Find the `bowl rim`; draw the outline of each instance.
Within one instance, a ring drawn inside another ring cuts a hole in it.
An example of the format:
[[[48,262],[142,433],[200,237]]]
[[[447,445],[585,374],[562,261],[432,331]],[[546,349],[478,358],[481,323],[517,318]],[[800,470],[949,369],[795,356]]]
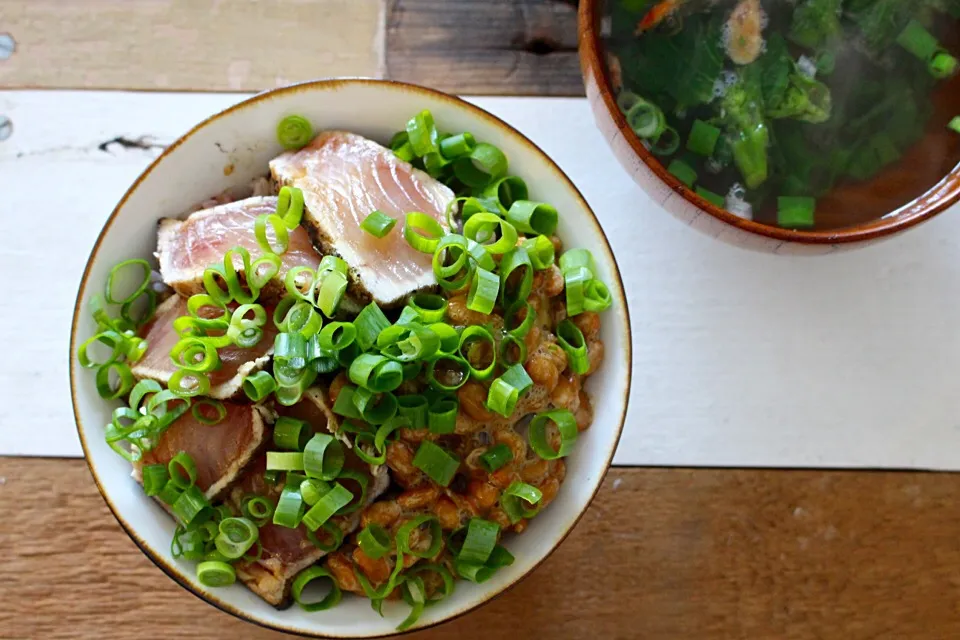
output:
[[[863,242],[894,235],[930,219],[960,201],[960,164],[920,196],[881,218],[848,227],[817,231],[809,231],[786,229],[760,223],[740,217],[706,200],[670,173],[655,155],[651,153],[628,125],[625,117],[617,105],[615,94],[606,61],[606,48],[599,35],[599,31],[605,0],[580,0],[578,11],[578,34],[581,69],[588,92],[593,79],[609,116],[636,156],[666,185],[700,210],[721,221],[745,231],[778,241],[815,245],[830,245]]]
[[[315,91],[333,91],[346,86],[368,85],[426,95],[468,112],[474,117],[484,120],[511,136],[538,156],[560,181],[565,182],[597,231],[610,258],[612,273],[624,303],[628,300],[621,273],[609,240],[598,218],[578,188],[553,159],[523,133],[493,114],[459,97],[431,88],[395,80],[354,77],[309,80],[263,91],[236,103],[202,120],[168,146],[138,176],[121,198],[104,223],[89,253],[78,287],[72,316],[68,358],[71,401],[77,432],[87,465],[99,492],[119,525],[148,559],[183,589],[223,612],[261,627],[301,637],[322,638],[338,638],[316,631],[287,627],[264,620],[217,597],[211,593],[197,590],[174,569],[161,554],[155,552],[137,533],[132,525],[126,521],[108,495],[89,453],[77,399],[76,377],[77,373],[76,353],[78,323],[85,305],[81,297],[86,287],[93,263],[108,232],[130,197],[166,157],[195,134],[213,122],[265,100],[291,93]],[[624,429],[629,406],[633,358],[631,319],[628,306],[624,305],[619,309],[626,332],[626,384],[619,424],[609,446],[606,459],[591,494],[577,515],[564,526],[556,543],[531,565],[529,569],[499,589],[441,619],[400,632],[393,630],[387,635],[363,633],[349,638],[367,638],[400,636],[429,629],[464,616],[510,590],[540,567],[561,545],[583,517],[598,493],[609,470]]]

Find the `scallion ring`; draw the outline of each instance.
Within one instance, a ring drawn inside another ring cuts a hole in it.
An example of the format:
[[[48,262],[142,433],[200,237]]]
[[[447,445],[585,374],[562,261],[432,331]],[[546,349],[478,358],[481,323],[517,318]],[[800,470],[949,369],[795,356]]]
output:
[[[570,319],[564,319],[557,327],[557,342],[566,353],[569,369],[580,376],[589,371],[590,365],[586,343],[585,339],[580,329]]]
[[[572,450],[577,440],[578,432],[575,418],[569,410],[563,409],[556,409],[536,415],[529,425],[528,436],[530,446],[538,456],[545,460],[554,460],[568,455]],[[555,450],[547,439],[547,427],[550,422],[556,425],[560,439],[560,446]]]
[[[460,460],[457,456],[429,440],[425,440],[421,444],[412,462],[413,466],[421,470],[436,483],[444,487],[448,486],[459,468]]]
[[[497,299],[500,286],[500,278],[492,272],[479,267],[474,270],[471,287],[467,297],[467,309],[488,315],[493,311]]]
[[[329,434],[321,433],[315,433],[304,448],[304,469],[308,477],[329,481],[334,480],[344,467],[345,455],[342,443]]]
[[[236,580],[236,571],[231,565],[221,561],[211,561],[200,562],[197,566],[197,578],[200,583],[207,587],[225,587],[233,584]]]
[[[352,501],[353,494],[338,482],[328,492],[321,496],[319,500],[303,516],[302,523],[308,530],[315,531]]]
[[[442,530],[438,519],[432,515],[420,515],[412,518],[401,526],[397,531],[396,537],[397,547],[402,553],[421,558],[432,558],[438,554],[443,542]],[[430,543],[425,549],[416,549],[412,548],[410,539],[414,531],[425,525],[429,527]]]
[[[261,402],[270,395],[277,387],[276,382],[271,374],[265,371],[260,371],[245,378],[242,385],[245,394],[252,402]]]
[[[299,115],[288,115],[278,123],[276,133],[278,141],[284,149],[291,150],[297,150],[303,148],[309,143],[313,136],[313,131],[311,123],[305,118]]]
[[[211,426],[219,424],[227,415],[227,410],[222,401],[209,398],[200,398],[191,405],[191,412],[194,419],[204,425]],[[213,411],[213,416],[208,414]]]
[[[215,540],[216,549],[225,557],[232,560],[241,558],[258,539],[258,526],[251,520],[244,517],[233,517],[222,520],[219,524],[219,534]]]
[[[327,553],[331,553],[335,551],[342,545],[344,538],[343,530],[334,522],[328,521],[323,524],[317,532],[311,531],[308,528],[305,532],[308,539],[315,547]],[[326,532],[329,542],[322,541],[317,535],[320,530]]]
[[[314,565],[304,570],[294,579],[291,589],[291,594],[295,602],[304,610],[308,612],[316,612],[331,609],[339,603],[342,597],[342,593],[335,579],[328,570]],[[314,602],[308,602],[304,599],[303,592],[309,583],[325,578],[330,582],[330,590],[321,600]]]
[[[520,246],[526,249],[535,270],[542,270],[547,268],[554,264],[555,258],[555,248],[552,242],[548,237],[540,235],[533,238],[529,238],[523,241]]]
[[[505,217],[518,231],[527,234],[536,234],[548,236],[555,234],[559,219],[558,210],[549,204],[525,200],[516,200],[510,207]]]
[[[150,283],[151,271],[151,266],[146,260],[138,259],[129,259],[121,262],[112,267],[108,274],[105,289],[105,297],[107,302],[111,304],[119,304],[132,303],[147,289]],[[125,279],[122,273],[131,267],[139,267],[141,271],[140,279],[134,280],[135,284],[126,295],[117,291],[120,286],[119,280]]]
[[[503,254],[516,246],[518,238],[517,229],[509,222],[494,213],[485,212],[475,214],[468,219],[464,225],[464,237],[480,244],[491,254]],[[496,237],[499,230],[499,238]]]
[[[482,188],[506,175],[508,168],[508,162],[506,156],[495,146],[485,143],[478,143],[468,156],[457,159],[454,163],[454,175],[466,185],[472,188]]]
[[[411,247],[418,251],[431,254],[435,252],[440,240],[445,234],[444,229],[436,219],[429,215],[419,212],[408,212],[406,216],[403,230],[404,238]]]
[[[542,492],[537,488],[529,484],[515,481],[503,493],[500,500],[500,504],[512,523],[516,523],[521,519],[534,517],[540,510],[537,504],[542,500]]]
[[[496,342],[492,332],[488,328],[478,325],[473,325],[465,328],[461,333],[458,348],[459,355],[468,365],[471,377],[481,381],[489,379],[493,374],[497,364],[496,351]],[[479,360],[475,366],[475,360]]]
[[[519,301],[524,301],[528,299],[532,290],[534,268],[527,252],[523,247],[517,247],[504,254],[500,264],[500,295],[503,306],[508,307]]]
[[[289,232],[284,222],[283,218],[275,214],[261,214],[255,220],[254,229],[255,237],[260,247],[264,252],[273,253],[277,255],[283,255],[287,250],[289,246]],[[272,234],[272,240],[268,230],[268,225]]]
[[[375,523],[369,523],[357,536],[357,543],[361,550],[369,557],[374,560],[378,560],[386,555],[391,551],[393,544],[391,537],[383,527]]]
[[[463,386],[469,379],[471,371],[469,363],[458,355],[450,354],[444,354],[429,363],[427,370],[427,378],[430,386],[439,391],[446,392],[453,392]]]
[[[304,196],[302,190],[296,187],[284,186],[278,191],[276,211],[275,215],[281,218],[287,230],[293,230],[300,224],[304,209]]]

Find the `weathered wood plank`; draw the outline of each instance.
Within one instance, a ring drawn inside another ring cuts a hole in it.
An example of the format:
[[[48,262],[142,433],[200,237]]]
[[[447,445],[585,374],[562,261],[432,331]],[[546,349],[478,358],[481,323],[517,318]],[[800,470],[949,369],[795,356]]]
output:
[[[8,32],[15,42],[15,52],[6,60],[0,60],[0,87],[155,89],[210,91],[252,91],[312,78],[343,75],[382,76],[383,0],[230,0],[3,0],[0,4],[0,33]]]
[[[388,0],[387,25],[387,73],[390,78],[423,84],[454,93],[520,95],[584,95],[577,54],[576,0]]]
[[[512,637],[581,638],[777,638],[781,640],[822,637],[865,638],[947,638],[960,636],[960,582],[955,575],[960,559],[955,510],[960,492],[960,477],[952,474],[776,471],[613,469],[594,505],[561,548],[527,580],[480,610],[437,629],[412,636],[423,639]],[[8,551],[0,588],[0,636],[18,638],[101,637],[109,624],[110,638],[137,640],[145,637],[282,638],[218,612],[177,587],[145,558],[111,518],[81,460],[0,458],[0,513],[8,514],[0,528],[0,546]]]

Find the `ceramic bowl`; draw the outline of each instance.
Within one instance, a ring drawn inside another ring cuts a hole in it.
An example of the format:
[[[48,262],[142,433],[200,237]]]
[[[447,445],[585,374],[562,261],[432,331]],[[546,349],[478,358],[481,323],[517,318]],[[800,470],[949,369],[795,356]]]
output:
[[[562,214],[558,235],[592,251],[601,277],[609,284],[615,302],[605,315],[602,333],[607,355],[600,372],[586,385],[595,402],[595,423],[580,436],[575,452],[568,458],[568,474],[556,501],[533,521],[525,534],[508,538],[506,544],[517,560],[483,585],[459,582],[453,595],[426,611],[414,628],[423,628],[465,613],[492,598],[532,571],[569,533],[592,500],[610,463],[626,418],[631,366],[630,327],[627,306],[617,265],[601,226],[575,186],[549,158],[518,131],[478,107],[439,92],[400,83],[369,80],[330,80],[304,83],[259,94],[205,120],[171,145],[133,184],[107,220],[91,252],[78,293],[72,325],[70,367],[72,399],[79,435],[94,479],[117,520],[149,558],[186,589],[226,612],[276,630],[316,637],[370,637],[392,634],[406,614],[401,604],[386,606],[383,619],[372,612],[368,600],[346,596],[337,609],[308,614],[296,606],[278,611],[238,584],[224,589],[207,589],[196,581],[194,563],[174,559],[169,550],[175,522],[130,478],[130,466],[104,443],[103,428],[110,420],[113,406],[97,397],[93,373],[78,368],[74,355],[79,342],[96,332],[85,302],[102,289],[110,267],[125,258],[150,256],[155,249],[157,219],[177,216],[208,197],[266,174],[268,161],[282,151],[275,139],[275,124],[287,114],[303,114],[318,128],[346,129],[384,142],[416,112],[431,109],[440,128],[469,132],[502,148],[511,162],[511,172],[524,178],[533,193],[551,201]]]
[[[616,95],[603,38],[610,0],[581,0],[579,4],[579,52],[587,96],[599,128],[619,161],[641,187],[666,210],[690,226],[728,243],[755,250],[788,254],[818,255],[860,246],[895,235],[932,218],[960,200],[960,165],[956,165],[940,182],[924,192],[929,176],[917,170],[927,156],[942,154],[957,158],[960,141],[944,135],[945,124],[960,108],[960,76],[955,77],[938,91],[936,114],[932,120],[928,135],[898,163],[867,183],[845,187],[843,193],[835,193],[819,203],[818,215],[827,218],[855,215],[862,221],[846,227],[820,231],[789,230],[744,219],[705,200],[671,174],[655,155],[649,152],[627,123],[616,103]],[[890,200],[909,202],[893,212],[882,209]],[[922,194],[918,197],[899,198],[903,193]]]

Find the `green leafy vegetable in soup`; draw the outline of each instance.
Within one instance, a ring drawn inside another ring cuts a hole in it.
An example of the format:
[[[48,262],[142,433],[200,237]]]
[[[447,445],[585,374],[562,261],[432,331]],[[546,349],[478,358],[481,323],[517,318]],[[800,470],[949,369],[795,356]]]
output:
[[[714,205],[719,201],[739,215],[791,228],[834,227],[852,223],[841,216],[822,221],[817,214],[817,201],[840,187],[868,181],[899,161],[923,136],[935,115],[942,137],[953,136],[947,125],[960,109],[956,51],[960,0],[611,0],[608,51],[616,59],[615,90],[629,126],[680,180]],[[923,170],[910,167],[918,183],[899,200],[886,202],[880,215],[893,210],[937,183],[951,166],[960,161],[960,142],[935,145]],[[933,108],[945,100],[947,110]]]

